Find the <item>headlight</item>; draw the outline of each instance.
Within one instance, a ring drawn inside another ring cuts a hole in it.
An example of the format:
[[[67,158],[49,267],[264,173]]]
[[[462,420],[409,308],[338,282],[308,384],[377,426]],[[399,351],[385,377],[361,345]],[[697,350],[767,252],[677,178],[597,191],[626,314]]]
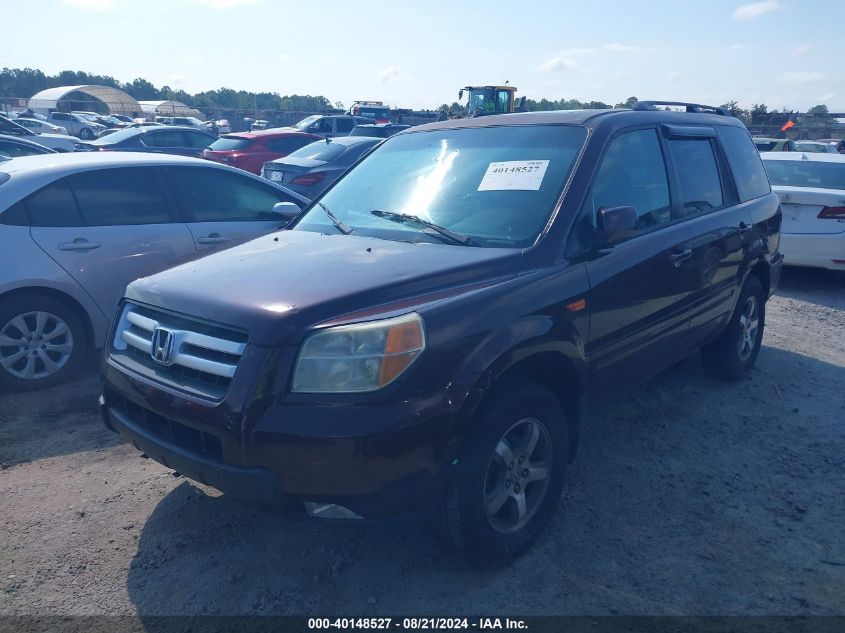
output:
[[[297,392],[347,393],[373,391],[382,388],[393,381],[407,369],[425,348],[425,337],[422,319],[418,314],[413,313],[399,317],[358,324],[331,327],[313,334],[304,342],[295,367],[292,391]]]

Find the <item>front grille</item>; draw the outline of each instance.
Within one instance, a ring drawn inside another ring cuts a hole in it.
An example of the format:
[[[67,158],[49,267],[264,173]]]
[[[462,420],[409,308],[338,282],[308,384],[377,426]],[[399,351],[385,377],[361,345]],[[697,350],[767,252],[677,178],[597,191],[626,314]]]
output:
[[[222,445],[219,439],[213,435],[198,430],[180,423],[149,410],[114,392],[109,390],[107,401],[108,405],[124,415],[131,422],[160,438],[179,447],[218,463],[223,463]]]
[[[129,368],[185,391],[213,399],[220,399],[227,391],[246,347],[247,337],[245,333],[140,305],[128,303],[123,308],[112,343],[111,357]]]

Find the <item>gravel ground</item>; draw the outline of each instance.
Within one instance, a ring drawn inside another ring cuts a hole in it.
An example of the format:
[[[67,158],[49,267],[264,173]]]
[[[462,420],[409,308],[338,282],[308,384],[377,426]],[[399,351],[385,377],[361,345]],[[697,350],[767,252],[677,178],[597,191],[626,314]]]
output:
[[[688,359],[629,395],[604,405],[592,418],[577,462],[570,472],[564,502],[540,544],[510,568],[493,572],[471,569],[445,552],[423,527],[413,524],[346,527],[294,523],[248,508],[139,457],[136,450],[102,427],[95,404],[98,388],[94,369],[77,382],[40,393],[0,396],[0,615],[183,614],[472,614],[845,615],[845,277],[810,270],[787,270],[779,294],[769,304],[764,347],[751,378],[739,384],[716,383],[704,376],[697,358]]]

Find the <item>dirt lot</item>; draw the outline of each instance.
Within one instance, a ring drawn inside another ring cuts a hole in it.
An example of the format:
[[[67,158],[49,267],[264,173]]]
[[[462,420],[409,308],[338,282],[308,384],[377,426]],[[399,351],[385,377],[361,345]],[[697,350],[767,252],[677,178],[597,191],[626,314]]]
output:
[[[540,544],[510,569],[488,572],[472,569],[446,554],[421,526],[339,527],[293,523],[253,510],[170,473],[103,428],[95,405],[98,389],[95,373],[49,392],[0,397],[0,614],[344,614],[616,614],[845,614],[845,278],[814,271],[790,270],[769,309],[764,346],[752,378],[738,385],[715,383],[704,376],[697,358],[690,358],[632,394],[607,404],[596,413],[566,487],[564,504]]]

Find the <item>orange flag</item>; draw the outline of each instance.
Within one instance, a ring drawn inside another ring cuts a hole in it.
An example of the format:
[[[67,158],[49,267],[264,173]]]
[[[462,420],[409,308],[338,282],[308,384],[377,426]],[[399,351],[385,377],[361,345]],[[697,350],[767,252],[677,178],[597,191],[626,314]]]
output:
[[[781,128],[781,130],[779,131],[784,132],[794,126],[794,122],[790,121],[789,121]]]

